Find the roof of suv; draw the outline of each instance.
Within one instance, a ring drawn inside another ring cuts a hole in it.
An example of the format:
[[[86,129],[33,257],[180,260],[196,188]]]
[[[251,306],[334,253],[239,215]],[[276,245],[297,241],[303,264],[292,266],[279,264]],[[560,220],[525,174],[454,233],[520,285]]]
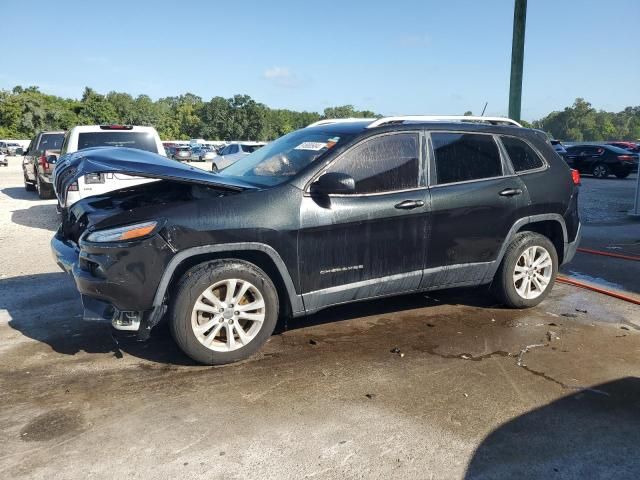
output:
[[[494,133],[503,134],[531,135],[536,136],[541,134],[532,129],[521,127],[506,125],[498,125],[470,122],[426,122],[392,123],[386,124],[372,128],[368,128],[372,121],[369,120],[340,123],[325,124],[306,128],[331,133],[356,135],[366,131],[370,133],[403,130],[419,130],[423,129],[434,130],[447,130]]]

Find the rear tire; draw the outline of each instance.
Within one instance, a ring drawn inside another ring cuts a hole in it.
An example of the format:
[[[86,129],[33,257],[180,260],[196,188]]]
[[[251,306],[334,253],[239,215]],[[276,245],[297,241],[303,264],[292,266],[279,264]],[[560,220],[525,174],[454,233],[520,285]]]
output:
[[[186,272],[179,282],[175,297],[170,307],[170,330],[177,344],[189,357],[200,363],[210,365],[221,365],[246,359],[259,350],[270,337],[277,323],[279,306],[278,295],[273,283],[266,273],[253,264],[239,260],[232,259],[213,261],[197,265]]]
[[[620,179],[624,179],[628,177],[630,175],[630,171],[623,171],[621,172],[617,172],[616,171],[615,176]]]
[[[42,182],[38,173],[36,173],[36,190],[40,199],[51,199],[53,196],[53,192],[51,188],[42,183]]]
[[[556,250],[552,242],[545,236],[532,232],[525,231],[517,234],[509,245],[494,279],[492,287],[497,297],[508,307],[521,309],[535,306],[544,300],[551,290],[556,279],[558,268],[558,258]]]
[[[26,191],[35,191],[36,189],[35,185],[29,181],[25,173],[24,176],[24,187]]]
[[[596,178],[603,179],[609,176],[610,172],[611,173],[609,168],[606,164],[600,163],[598,163],[592,167],[592,175]]]

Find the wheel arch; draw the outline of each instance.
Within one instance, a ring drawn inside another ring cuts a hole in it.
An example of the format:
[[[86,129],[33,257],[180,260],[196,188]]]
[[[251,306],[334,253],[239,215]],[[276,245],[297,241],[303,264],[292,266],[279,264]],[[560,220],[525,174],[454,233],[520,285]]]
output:
[[[164,272],[154,298],[154,307],[162,307],[166,302],[167,296],[171,296],[174,287],[185,272],[192,267],[198,264],[213,260],[224,259],[234,259],[243,260],[253,264],[262,269],[273,281],[279,294],[280,308],[285,315],[297,315],[304,312],[302,297],[297,295],[294,284],[284,262],[276,251],[266,244],[250,242],[252,243],[239,243],[214,245],[195,247],[178,252],[170,262]]]
[[[547,214],[539,214],[521,218],[515,222],[509,231],[502,245],[495,263],[495,267],[491,273],[491,277],[494,275],[502,260],[509,245],[517,233],[524,231],[530,231],[542,234],[551,240],[557,251],[559,264],[562,264],[568,242],[568,238],[566,224],[564,219],[560,214],[551,213]]]

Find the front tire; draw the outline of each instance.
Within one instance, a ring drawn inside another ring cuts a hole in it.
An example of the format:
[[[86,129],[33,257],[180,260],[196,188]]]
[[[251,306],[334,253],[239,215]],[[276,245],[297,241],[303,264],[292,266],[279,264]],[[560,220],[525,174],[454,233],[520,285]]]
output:
[[[498,270],[494,278],[493,287],[497,297],[508,307],[521,309],[535,306],[544,300],[551,290],[556,279],[558,268],[558,258],[556,250],[552,242],[545,236],[532,232],[519,232],[509,245]]]
[[[218,173],[219,171],[219,170],[216,164],[214,162],[212,165],[212,172],[214,173]]]
[[[200,363],[210,365],[221,365],[246,359],[259,350],[272,334],[277,322],[279,305],[277,292],[273,283],[266,273],[253,264],[239,260],[217,260],[198,265],[187,271],[178,284],[176,296],[171,305],[170,317],[170,326],[173,337],[178,345],[189,357]]]

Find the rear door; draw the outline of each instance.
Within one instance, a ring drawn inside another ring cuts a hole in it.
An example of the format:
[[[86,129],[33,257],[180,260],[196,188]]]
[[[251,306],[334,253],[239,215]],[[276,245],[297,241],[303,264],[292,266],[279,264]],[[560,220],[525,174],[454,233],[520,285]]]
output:
[[[481,282],[492,266],[512,225],[523,213],[528,202],[524,184],[513,172],[501,154],[493,134],[456,132],[430,132],[430,153],[431,229],[425,273],[420,286],[424,288],[439,286],[472,285]]]
[[[418,131],[378,135],[364,140],[337,158],[325,171],[346,173],[356,180],[356,190],[353,194],[331,195],[316,197],[309,194],[309,186],[302,200],[299,239],[299,264],[302,290],[306,308],[311,311],[326,305],[417,289],[421,278],[426,244],[428,201],[428,192],[423,176],[420,148],[422,136]]]

